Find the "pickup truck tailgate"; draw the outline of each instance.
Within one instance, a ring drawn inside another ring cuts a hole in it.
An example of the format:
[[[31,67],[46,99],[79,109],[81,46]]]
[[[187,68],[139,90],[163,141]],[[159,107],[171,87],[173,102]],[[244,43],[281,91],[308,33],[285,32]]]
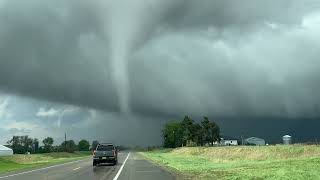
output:
[[[114,154],[112,150],[110,151],[96,151],[95,153],[95,157],[107,157],[114,156]]]

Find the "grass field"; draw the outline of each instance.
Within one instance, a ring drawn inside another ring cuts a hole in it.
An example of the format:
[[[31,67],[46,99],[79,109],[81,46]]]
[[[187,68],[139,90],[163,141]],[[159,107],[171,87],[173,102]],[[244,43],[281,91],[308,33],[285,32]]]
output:
[[[0,174],[4,173],[18,170],[31,168],[40,167],[56,164],[81,159],[87,157],[92,154],[89,152],[77,152],[75,153],[51,153],[43,154],[21,155],[16,155],[10,156],[0,157]]]
[[[252,146],[224,147],[199,147],[157,150],[141,153],[146,157],[156,163],[187,176],[191,179],[286,179],[290,180],[299,179],[320,179],[320,146],[311,145],[309,146],[299,145],[283,146],[279,145],[277,146],[270,146],[256,147]]]

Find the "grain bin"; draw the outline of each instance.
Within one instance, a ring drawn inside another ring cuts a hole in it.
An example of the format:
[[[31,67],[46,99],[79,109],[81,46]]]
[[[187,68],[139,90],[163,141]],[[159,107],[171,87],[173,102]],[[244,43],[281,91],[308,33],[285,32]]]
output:
[[[287,145],[292,143],[292,137],[290,135],[286,135],[284,136],[283,137],[283,144]]]

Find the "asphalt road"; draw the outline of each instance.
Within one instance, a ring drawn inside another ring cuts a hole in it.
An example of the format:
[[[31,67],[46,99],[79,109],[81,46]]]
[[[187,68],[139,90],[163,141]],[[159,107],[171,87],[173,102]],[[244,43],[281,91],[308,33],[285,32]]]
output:
[[[96,167],[92,167],[92,160],[91,158],[79,161],[49,167],[40,169],[36,169],[29,171],[22,172],[3,175],[0,176],[0,180],[170,180],[175,179],[174,176],[144,159],[138,154],[134,153],[122,152],[118,154],[118,164],[115,166],[109,165],[107,164]]]

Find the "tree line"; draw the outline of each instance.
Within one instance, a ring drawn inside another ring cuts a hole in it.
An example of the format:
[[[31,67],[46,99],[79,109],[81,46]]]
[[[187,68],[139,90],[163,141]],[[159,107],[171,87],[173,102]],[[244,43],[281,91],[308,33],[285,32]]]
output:
[[[163,146],[166,148],[173,148],[185,146],[197,146],[212,145],[216,142],[220,142],[220,129],[218,125],[213,121],[209,121],[208,117],[204,117],[200,123],[197,123],[188,116],[185,116],[182,121],[166,123],[163,130]]]
[[[84,139],[80,140],[78,144],[76,144],[74,140],[70,140],[64,141],[59,145],[54,145],[54,140],[52,137],[48,137],[42,140],[43,146],[40,146],[39,140],[36,138],[31,138],[28,136],[13,136],[7,143],[9,148],[11,148],[15,154],[37,153],[41,153],[60,152],[67,152],[72,153],[76,151],[89,151],[93,148],[94,150],[99,143],[98,141],[93,141],[90,150],[90,142]]]

